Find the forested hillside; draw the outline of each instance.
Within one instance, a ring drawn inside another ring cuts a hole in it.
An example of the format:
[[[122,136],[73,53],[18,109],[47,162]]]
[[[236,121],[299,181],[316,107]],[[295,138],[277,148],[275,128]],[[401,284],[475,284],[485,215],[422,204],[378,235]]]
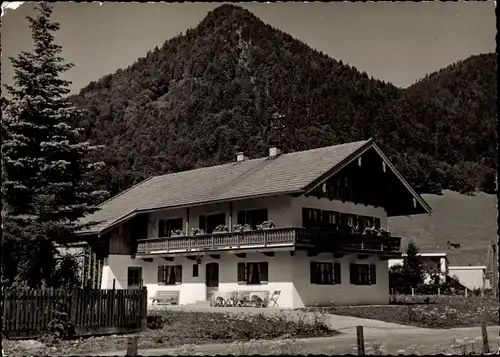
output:
[[[496,168],[496,62],[494,54],[475,56],[427,77],[406,90],[372,78],[350,66],[329,57],[284,33],[265,24],[248,11],[233,5],[224,5],[209,13],[197,27],[168,41],[160,48],[156,48],[129,67],[91,83],[71,100],[90,112],[82,124],[93,143],[107,145],[104,159],[108,165],[107,172],[96,183],[104,186],[114,194],[149,176],[233,161],[237,151],[245,151],[249,157],[265,156],[270,142],[277,139],[269,124],[274,113],[284,114],[286,121],[282,148],[288,152],[313,148],[373,137],[419,192],[437,193],[446,188],[463,192],[472,191],[476,188],[489,192],[493,191]]]

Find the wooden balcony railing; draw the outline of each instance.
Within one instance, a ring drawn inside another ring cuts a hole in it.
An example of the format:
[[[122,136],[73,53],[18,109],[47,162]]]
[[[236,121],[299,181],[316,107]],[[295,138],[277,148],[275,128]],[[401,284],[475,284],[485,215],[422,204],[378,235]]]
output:
[[[137,254],[144,254],[208,251],[248,248],[275,247],[306,247],[323,251],[336,251],[341,250],[398,252],[400,248],[401,238],[364,235],[355,235],[337,232],[299,228],[276,228],[278,229],[260,230],[244,232],[217,233],[208,235],[190,236],[184,236],[138,240]]]

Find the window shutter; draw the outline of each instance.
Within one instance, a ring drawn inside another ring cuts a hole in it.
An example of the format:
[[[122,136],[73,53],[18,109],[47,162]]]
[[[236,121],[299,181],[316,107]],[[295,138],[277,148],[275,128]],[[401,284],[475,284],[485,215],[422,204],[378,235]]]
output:
[[[164,266],[158,266],[157,276],[157,280],[158,284],[163,284],[164,282]]]
[[[266,262],[262,263],[260,263],[260,270],[259,268],[260,276],[260,280],[261,284],[267,284],[268,282],[268,263]]]
[[[352,263],[350,265],[350,283],[354,285],[358,284],[357,283],[358,278],[357,265]]]
[[[166,220],[160,219],[158,223],[158,237],[160,238],[165,236],[165,221]]]
[[[316,284],[317,282],[317,273],[318,267],[317,269],[317,264],[318,263],[312,262],[310,264],[310,283],[312,284]]]
[[[370,265],[370,284],[376,284],[376,265]]]
[[[238,211],[237,216],[237,224],[242,225],[244,225],[246,223],[245,220],[245,211]]]
[[[334,283],[337,284],[341,284],[341,264],[339,263],[334,263]]]
[[[244,285],[246,282],[246,276],[245,267],[245,263],[238,263],[238,269],[237,273],[238,279],[238,284],[240,285]]]
[[[207,230],[206,229],[206,216],[202,215],[200,216],[199,217],[199,229]]]
[[[180,265],[174,267],[175,280],[175,284],[177,285],[182,284],[182,266]]]
[[[302,211],[302,215],[303,227],[306,228],[310,226],[309,217],[309,209],[305,208],[303,208]]]

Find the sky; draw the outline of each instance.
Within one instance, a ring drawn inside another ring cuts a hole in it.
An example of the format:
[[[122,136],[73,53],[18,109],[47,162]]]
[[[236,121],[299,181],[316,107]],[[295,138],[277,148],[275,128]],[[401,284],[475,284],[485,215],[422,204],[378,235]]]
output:
[[[495,51],[496,22],[495,17],[495,3],[489,2],[406,2],[264,3],[238,3],[262,20],[336,59],[355,67],[375,78],[390,82],[400,87],[407,87],[427,74],[473,55]],[[76,66],[65,74],[65,78],[72,81],[72,93],[76,92],[89,83],[117,70],[129,66],[156,46],[160,47],[166,40],[194,27],[213,9],[221,3],[81,3],[61,2],[54,4],[53,19],[60,22],[61,28],[55,35],[56,42],[63,46],[63,57]],[[1,29],[2,51],[2,84],[12,84],[13,69],[8,58],[24,50],[31,50],[32,43],[26,15],[34,15],[34,3],[15,3],[8,9],[2,4],[2,25]]]

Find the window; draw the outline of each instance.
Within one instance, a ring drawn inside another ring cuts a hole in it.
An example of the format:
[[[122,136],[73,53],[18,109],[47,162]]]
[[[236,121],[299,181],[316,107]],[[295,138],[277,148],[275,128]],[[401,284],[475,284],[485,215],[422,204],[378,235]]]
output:
[[[350,264],[350,283],[354,285],[372,285],[376,284],[376,265],[360,264]]]
[[[237,270],[238,278],[238,284],[242,285],[243,284],[253,285],[264,284],[268,283],[268,262],[261,262],[259,263],[238,263],[238,272]]]
[[[374,218],[374,222],[375,226],[376,229],[380,229],[381,227],[380,222],[380,218]]]
[[[158,266],[158,284],[165,285],[177,285],[182,283],[182,265],[176,266]]]
[[[322,211],[322,222],[324,227],[328,229],[329,228],[334,228],[337,226],[338,222],[338,213],[333,211]]]
[[[193,272],[192,276],[194,277],[198,277],[199,273],[199,264],[193,264]]]
[[[257,210],[252,210],[238,211],[237,218],[237,224],[243,225],[247,224],[251,226],[253,230],[257,228],[255,227],[265,221],[268,221],[268,214],[267,209],[259,209]]]
[[[218,213],[220,214],[216,214],[199,216],[199,228],[204,230],[207,234],[209,234],[213,233],[214,229],[220,225],[226,225],[225,214],[226,213]]]
[[[303,218],[303,227],[308,228],[318,228],[322,227],[322,214],[320,209],[307,208],[303,208],[302,212]]]
[[[310,267],[310,280],[311,284],[326,285],[341,284],[341,267],[340,263],[333,263],[329,262],[325,263],[311,262]]]
[[[141,287],[142,279],[142,267],[128,267],[127,276],[127,288],[132,289]]]
[[[159,220],[158,229],[158,236],[159,238],[164,237],[170,237],[173,230],[183,230],[183,219],[181,218],[176,218],[174,219],[161,219]]]

